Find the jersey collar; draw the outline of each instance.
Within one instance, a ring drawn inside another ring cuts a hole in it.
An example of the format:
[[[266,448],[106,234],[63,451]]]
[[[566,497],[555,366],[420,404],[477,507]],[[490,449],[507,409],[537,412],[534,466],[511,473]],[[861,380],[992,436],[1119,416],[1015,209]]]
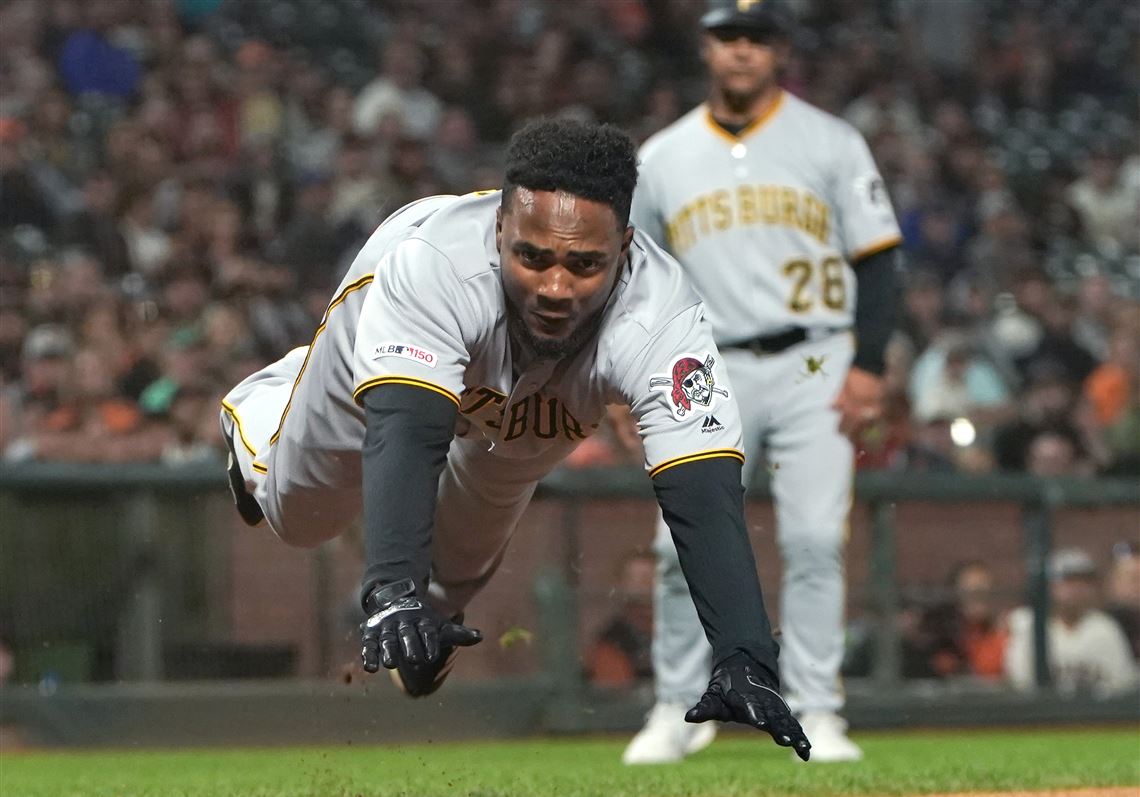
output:
[[[707,125],[714,133],[726,141],[735,144],[757,132],[773,119],[778,112],[783,107],[786,92],[781,89],[776,99],[769,108],[736,135],[731,134],[717,123],[713,117],[706,103],[704,110],[704,118]]]

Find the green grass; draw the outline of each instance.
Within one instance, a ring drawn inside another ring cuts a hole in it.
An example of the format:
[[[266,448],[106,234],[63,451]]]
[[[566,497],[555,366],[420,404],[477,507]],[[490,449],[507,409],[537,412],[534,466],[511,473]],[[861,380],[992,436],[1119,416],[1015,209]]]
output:
[[[1043,789],[1103,786],[1140,786],[1140,731],[1133,729],[876,733],[857,736],[868,757],[860,764],[802,766],[758,735],[728,734],[707,750],[678,765],[627,769],[618,762],[625,737],[380,747],[298,748],[161,752],[16,753],[0,757],[0,793],[6,797],[375,797],[675,797],[752,797],[758,795],[908,795],[965,791]]]

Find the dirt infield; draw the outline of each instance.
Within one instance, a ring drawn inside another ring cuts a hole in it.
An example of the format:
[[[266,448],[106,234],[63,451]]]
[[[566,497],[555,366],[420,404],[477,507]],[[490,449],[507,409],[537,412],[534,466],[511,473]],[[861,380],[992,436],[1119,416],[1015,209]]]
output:
[[[1140,797],[1140,787],[1106,787],[1051,791],[983,792],[975,792],[948,794],[937,794],[926,795],[922,797]]]

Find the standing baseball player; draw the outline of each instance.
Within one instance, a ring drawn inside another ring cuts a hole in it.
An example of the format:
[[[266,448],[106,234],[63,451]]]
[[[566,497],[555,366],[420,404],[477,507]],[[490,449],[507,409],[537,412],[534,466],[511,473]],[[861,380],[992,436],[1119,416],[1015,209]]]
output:
[[[503,191],[420,200],[396,212],[370,237],[333,298],[311,343],[243,381],[226,396],[221,421],[231,447],[230,481],[241,516],[253,525],[264,519],[286,543],[312,547],[336,536],[363,512],[366,566],[362,582],[362,658],[366,671],[389,668],[408,695],[426,696],[442,685],[458,648],[480,642],[481,633],[463,624],[464,607],[496,570],[537,482],[599,426],[607,404],[628,403],[638,420],[651,476],[713,653],[712,679],[687,716],[688,721],[731,720],[761,728],[806,760],[811,746],[778,693],[777,646],[771,635],[744,523],[740,418],[699,300],[673,259],[627,224],[638,170],[633,142],[614,128],[550,121],[533,124],[512,138]]]
[[[787,50],[786,28],[768,1],[718,3],[703,19],[703,55],[712,79],[708,100],[645,143],[631,221],[678,259],[700,293],[741,412],[748,463],[743,474],[749,484],[765,449],[770,466],[784,573],[781,601],[782,673],[790,701],[813,745],[813,761],[851,761],[863,753],[847,736],[838,674],[843,651],[844,578],[842,557],[853,479],[853,448],[849,437],[880,415],[883,351],[893,326],[896,257],[901,238],[886,191],[865,142],[851,126],[783,91],[776,81]],[[655,543],[659,557],[653,657],[658,702],[622,757],[627,764],[675,761],[711,743],[716,728],[684,724],[684,706],[702,691],[709,653],[668,531],[661,523]]]

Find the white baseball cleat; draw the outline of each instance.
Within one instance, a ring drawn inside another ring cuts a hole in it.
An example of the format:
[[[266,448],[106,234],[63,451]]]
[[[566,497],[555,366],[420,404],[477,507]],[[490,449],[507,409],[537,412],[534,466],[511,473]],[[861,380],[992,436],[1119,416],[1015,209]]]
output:
[[[805,714],[799,718],[802,727],[811,745],[810,763],[844,762],[860,761],[863,757],[863,752],[847,735],[847,722],[834,713],[828,712],[814,712]]]
[[[649,713],[645,725],[630,742],[622,756],[623,764],[630,765],[659,764],[676,762],[707,747],[714,740],[717,730],[715,722],[708,722],[696,724],[685,722],[684,717],[688,707],[680,703],[657,703]]]

